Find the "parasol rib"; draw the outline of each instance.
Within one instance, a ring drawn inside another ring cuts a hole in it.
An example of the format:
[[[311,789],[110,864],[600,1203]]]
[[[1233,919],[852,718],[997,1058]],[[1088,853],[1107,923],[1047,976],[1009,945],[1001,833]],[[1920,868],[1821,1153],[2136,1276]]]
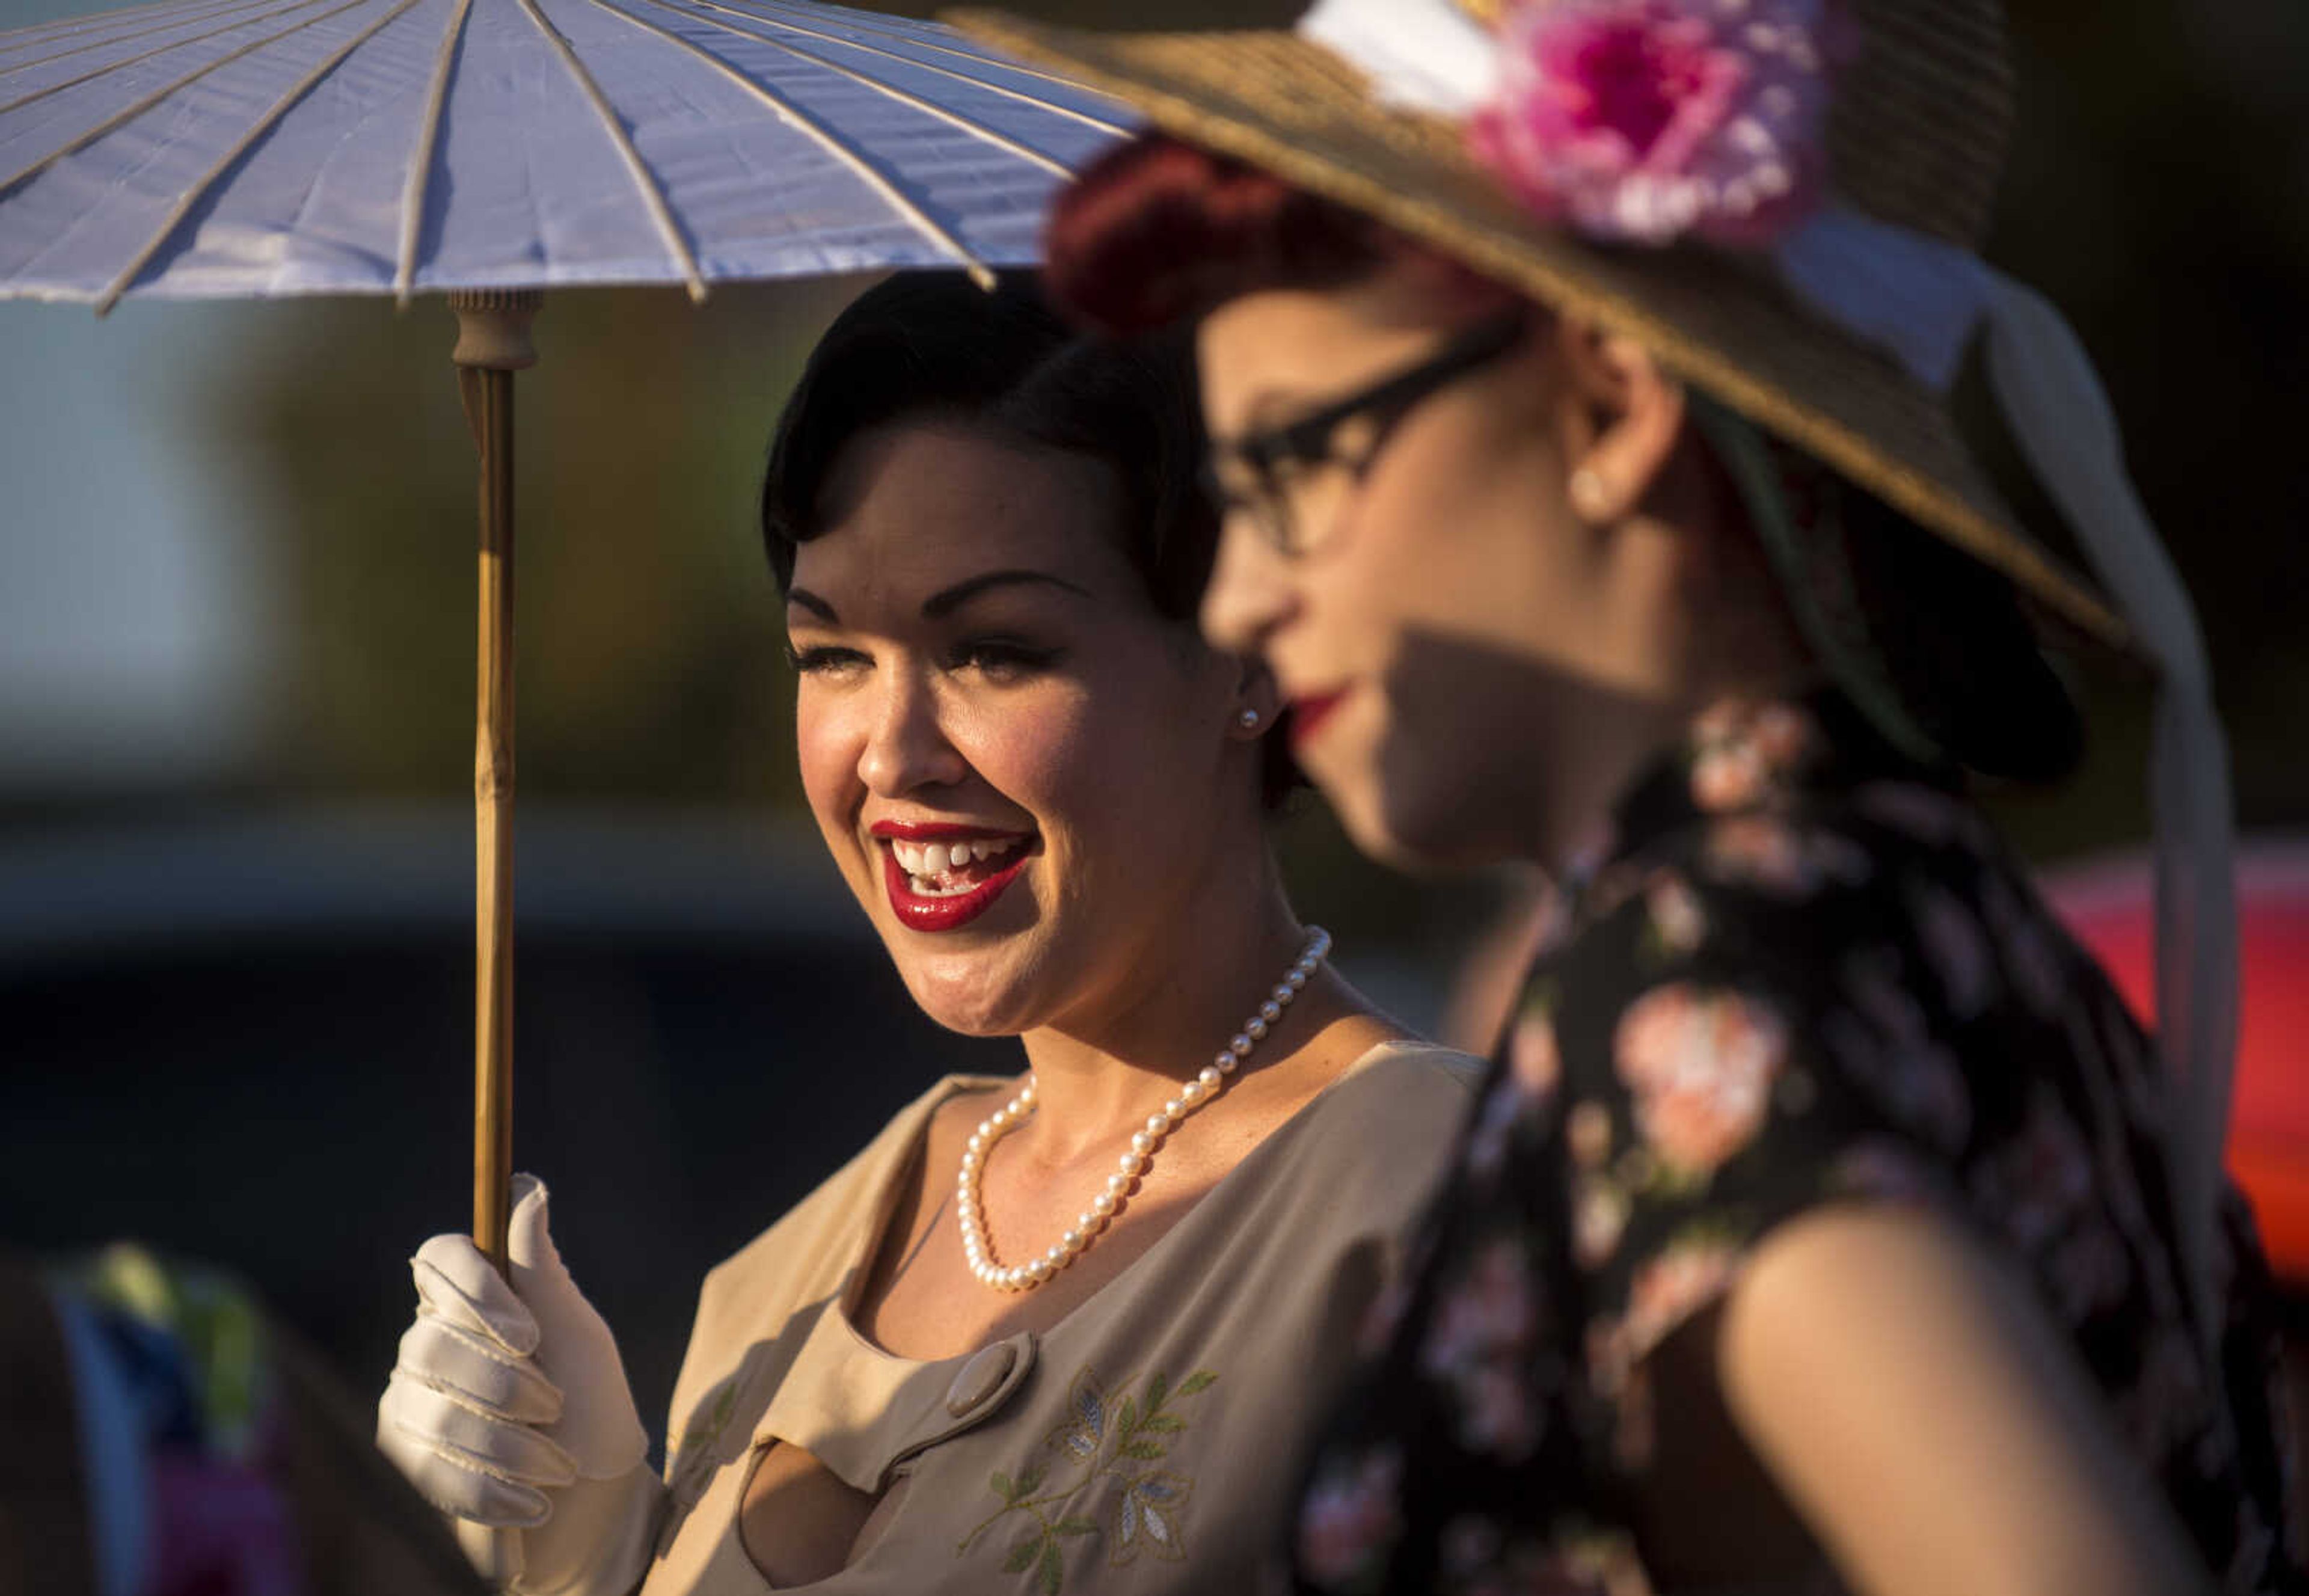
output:
[[[138,64],[182,47],[245,27],[270,22],[323,1],[319,0],[298,0],[294,3],[259,17],[244,19],[190,38],[156,47],[135,56],[106,64],[71,79],[53,84],[0,105],[2,115],[39,100],[95,80],[111,73]],[[212,65],[219,65],[237,57],[228,56]],[[0,76],[16,68],[0,69]]]
[[[13,72],[25,72],[91,51],[107,51],[117,44],[131,44],[172,28],[187,28],[195,23],[207,23],[234,12],[251,12],[263,4],[270,4],[270,0],[242,0],[242,4],[234,4],[221,12],[209,12],[139,32],[117,32],[109,39],[97,39],[94,44],[77,44],[67,51],[57,51],[55,56],[39,56],[0,67],[0,80]],[[157,44],[141,56],[129,56],[126,60],[111,60],[73,83],[83,83],[90,79],[98,79],[115,67],[122,67],[203,39],[213,39],[221,32],[231,32],[232,28],[251,28],[301,8],[296,4],[287,4],[263,16],[244,16],[236,23],[228,23],[182,39],[172,39],[167,44]],[[315,0],[300,0],[300,4],[312,4]],[[60,83],[56,88],[69,88],[69,83]]]
[[[919,48],[971,62],[979,66],[991,68],[1059,85],[1080,92],[1087,92],[1086,86],[1077,81],[1016,60],[933,42],[898,29],[845,18],[843,25]],[[786,10],[771,0],[757,0],[763,20],[775,21],[780,25],[804,30],[806,25],[772,17],[769,13]],[[927,66],[927,63],[913,64]]]
[[[710,27],[768,44],[783,52],[816,65],[965,132],[1063,179],[1071,178],[1073,171],[1064,164],[984,124],[791,43],[679,7],[668,0],[645,0],[650,4]]]
[[[0,52],[38,48],[56,39],[122,26],[122,20],[117,14],[101,13],[93,16],[81,15],[48,23],[12,29],[0,35]],[[134,13],[152,29],[180,25],[186,21],[197,21],[218,9],[219,0],[177,0],[176,4],[148,5]],[[134,37],[134,29],[120,37]]]
[[[420,242],[424,208],[437,152],[440,121],[445,103],[450,74],[469,17],[472,0],[460,0],[437,53],[411,168],[402,193],[401,226],[393,290],[398,306],[405,310],[411,299],[416,257]]]
[[[419,0],[402,1],[324,58],[287,91],[219,157],[181,196],[147,243],[132,257],[95,301],[95,311],[99,317],[108,313],[226,173],[292,108],[361,45],[412,8]]]
[[[630,23],[691,52],[772,108],[849,168],[914,228],[961,261],[973,280],[990,291],[996,282],[990,268],[947,229],[929,215],[852,148],[785,97],[696,43],[660,25],[626,12],[606,0],[592,0],[593,4]]]
[[[229,4],[217,4],[217,0],[197,0],[195,4],[176,7],[170,16],[140,16],[137,28],[126,28],[93,40],[84,36],[96,31],[91,27],[34,39],[24,36],[30,30],[0,33],[0,60],[8,60],[0,72],[19,72],[89,51],[99,51],[109,44],[136,44],[173,28],[188,28],[221,16],[263,7],[269,0],[235,0]],[[25,53],[75,40],[82,39],[66,51],[14,61]],[[118,19],[99,19],[119,29]]]
[[[712,0],[694,0],[709,10],[722,11],[791,32],[882,57],[978,87],[989,92],[1029,105],[1055,116],[1079,122],[1107,134],[1129,136],[1135,129],[955,70],[897,52],[742,7],[720,4]],[[1080,90],[1084,86],[1052,74],[914,40],[900,34],[885,32],[881,36],[919,45],[921,48],[937,50],[983,65]]]
[[[58,148],[5,178],[0,178],[0,195],[6,194],[48,168],[121,127],[186,87],[229,64],[312,25],[368,4],[371,0],[347,0],[342,4],[276,33],[242,47],[145,95],[92,128],[84,131]],[[0,107],[1,115],[55,91],[47,89]]]
[[[545,15],[535,0],[520,0],[520,4],[546,39],[552,44],[569,74],[593,107],[615,143],[663,239],[680,269],[692,302],[702,302],[708,294],[700,267],[656,180],[616,113],[568,40]]]

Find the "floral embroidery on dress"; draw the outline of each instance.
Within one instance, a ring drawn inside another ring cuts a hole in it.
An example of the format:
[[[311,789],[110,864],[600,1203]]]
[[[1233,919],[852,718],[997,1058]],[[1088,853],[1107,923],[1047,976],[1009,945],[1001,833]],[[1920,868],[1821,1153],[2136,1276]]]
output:
[[[1168,1470],[1155,1470],[1127,1479],[1117,1511],[1116,1540],[1111,1561],[1118,1566],[1135,1561],[1143,1550],[1163,1560],[1182,1561],[1186,1555],[1179,1513],[1194,1489],[1192,1479]]]
[[[763,1375],[774,1344],[758,1340],[748,1348],[736,1367],[701,1395],[679,1429],[670,1434],[664,1472],[670,1505],[661,1522],[656,1545],[661,1556],[672,1547],[719,1471],[742,1454],[765,1401]]]
[[[717,1384],[674,1444],[677,1469],[695,1454],[709,1453],[727,1428],[735,1413],[740,1374],[733,1374]]]
[[[775,1351],[774,1342],[758,1340],[748,1346],[734,1368],[699,1397],[679,1429],[669,1435],[666,1478],[679,1500],[694,1503],[705,1490],[714,1472],[743,1453],[753,1425],[767,1402],[769,1385],[766,1375]]]
[[[1054,1455],[1057,1465],[1039,1456],[1016,1476],[998,1470],[988,1485],[1002,1504],[964,1537],[956,1550],[958,1558],[996,1537],[997,1529],[1011,1523],[1022,1533],[1009,1546],[1002,1571],[1028,1575],[1042,1596],[1056,1596],[1068,1578],[1068,1542],[1106,1537],[1111,1566],[1128,1566],[1142,1557],[1177,1562],[1188,1557],[1184,1509],[1195,1488],[1193,1477],[1151,1465],[1163,1461],[1189,1424],[1171,1404],[1200,1394],[1217,1381],[1215,1373],[1198,1369],[1173,1387],[1164,1373],[1151,1374],[1138,1392],[1117,1401],[1094,1368],[1085,1365],[1069,1387],[1066,1415],[1044,1437],[1040,1451]],[[1111,1484],[1112,1493],[1102,1504],[1100,1488]]]

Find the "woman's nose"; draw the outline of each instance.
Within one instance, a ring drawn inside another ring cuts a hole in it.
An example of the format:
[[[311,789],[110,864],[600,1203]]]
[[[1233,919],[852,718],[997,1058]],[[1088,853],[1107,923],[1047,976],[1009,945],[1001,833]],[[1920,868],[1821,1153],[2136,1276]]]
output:
[[[1229,516],[1200,611],[1200,624],[1208,642],[1220,650],[1245,655],[1258,654],[1273,631],[1290,615],[1295,602],[1285,561],[1237,515]]]
[[[886,673],[860,753],[859,769],[861,783],[871,792],[883,798],[900,797],[929,786],[957,785],[967,775],[968,764],[947,736],[941,724],[939,707],[930,684],[917,672],[894,671]]]

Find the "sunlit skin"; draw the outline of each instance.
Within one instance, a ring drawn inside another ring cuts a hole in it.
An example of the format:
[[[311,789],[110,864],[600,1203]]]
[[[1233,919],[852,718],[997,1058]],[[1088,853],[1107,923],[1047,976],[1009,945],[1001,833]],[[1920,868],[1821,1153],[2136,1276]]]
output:
[[[1107,520],[1113,488],[1096,462],[1005,442],[954,427],[914,426],[866,436],[843,451],[828,482],[829,531],[800,547],[786,618],[800,671],[796,730],[804,790],[826,842],[917,1002],[939,1024],[976,1036],[1053,1031],[1082,1040],[1129,1037],[1171,999],[1146,974],[1175,966],[1215,918],[1247,928],[1286,963],[1298,940],[1269,864],[1257,802],[1258,745],[1234,730],[1246,686],[1243,668],[1154,612]],[[881,822],[965,825],[1031,837],[1029,866],[992,909],[960,930],[925,935],[899,924],[884,887],[884,843],[870,829]]]
[[[915,1000],[935,1021],[976,1036],[1019,1035],[1039,1085],[1036,1111],[987,1158],[981,1196],[997,1254],[1028,1255],[1054,1241],[1099,1189],[1134,1131],[1232,1034],[1303,945],[1268,848],[1259,801],[1260,740],[1278,707],[1271,679],[1155,611],[1120,540],[1114,484],[1102,464],[957,423],[916,421],[857,437],[835,460],[820,502],[824,533],[799,549],[785,618],[800,672],[796,729],[805,792],[826,845]],[[1007,1093],[958,1095],[938,1114],[852,1314],[861,1331],[891,1353],[925,1360],[951,1357],[1020,1330],[1045,1331],[1136,1260],[1262,1140],[1371,1046],[1399,1033],[1329,972],[1318,976],[1241,1074],[1164,1147],[1111,1228],[1052,1281],[1024,1296],[991,1291],[969,1273],[948,1202],[964,1139]],[[765,1453],[745,1488],[741,1535],[754,1561],[778,1588],[827,1577],[896,1510],[903,1483],[878,1499],[851,1489],[805,1452],[781,1444]],[[956,929],[923,932],[894,910],[879,827],[955,826],[1025,838],[1025,864],[990,907]]]
[[[1297,753],[1366,853],[1414,865],[1515,858],[1558,869],[1597,832],[1617,792],[1715,696],[1787,691],[1816,680],[1717,475],[1686,424],[1682,392],[1639,345],[1537,313],[1518,352],[1437,393],[1403,420],[1361,482],[1334,472],[1301,497],[1298,514],[1327,519],[1327,544],[1294,561],[1275,552],[1241,513],[1231,516],[1203,623],[1216,644],[1265,656],[1289,700],[1328,704]],[[2149,1596],[2204,1590],[2176,1523],[2128,1456],[2076,1357],[2028,1290],[1966,1228],[1926,1210],[1831,1205],[1772,1232],[1719,1306],[1686,1324],[1645,1360],[1658,1451],[1628,1508],[1650,1572],[1664,1591],[1803,1580],[1818,1545],[1869,1596]],[[1198,342],[1207,422],[1219,438],[1296,419],[1428,355],[1502,301],[1454,267],[1410,253],[1343,288],[1243,294],[1206,317]]]

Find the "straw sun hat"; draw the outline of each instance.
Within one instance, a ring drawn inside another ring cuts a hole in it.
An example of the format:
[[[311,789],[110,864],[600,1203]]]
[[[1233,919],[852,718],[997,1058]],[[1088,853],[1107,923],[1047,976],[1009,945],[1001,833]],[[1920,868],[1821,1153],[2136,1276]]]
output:
[[[2126,474],[2116,424],[2088,357],[2055,308],[1978,257],[2011,117],[2011,89],[2000,0],[1319,0],[1292,31],[1094,33],[976,9],[949,14],[964,30],[1132,104],[1160,131],[1262,169],[1381,221],[1548,304],[1642,343],[1671,370],[1733,412],[1809,452],[2008,578],[2057,628],[2151,663],[2160,679],[2151,784],[2158,826],[2160,1040],[2179,1080],[2177,1216],[2199,1294],[2208,1294],[2236,1002],[2227,762],[2194,612]],[[1976,342],[2012,441],[2075,534],[2097,585],[2064,568],[2004,505],[1951,421],[1946,396]]]
[[[1074,30],[992,13],[964,10],[951,17],[967,30],[1115,95],[1180,139],[1238,158],[1372,216],[1548,303],[1639,340],[1670,368],[1756,422],[1803,447],[2003,573],[2060,620],[2103,644],[2127,647],[2130,633],[2103,598],[2023,531],[1959,438],[1940,394],[1905,366],[1817,315],[1766,265],[1727,251],[1619,247],[1535,217],[1475,158],[1456,121],[1374,91],[1373,74],[1308,32],[1110,33]],[[1990,214],[2012,108],[1997,0],[1851,0],[1863,46],[1839,72],[1825,139],[1830,195],[1852,212],[1967,252],[1976,247]],[[1371,0],[1405,27],[1427,24],[1409,0]]]

